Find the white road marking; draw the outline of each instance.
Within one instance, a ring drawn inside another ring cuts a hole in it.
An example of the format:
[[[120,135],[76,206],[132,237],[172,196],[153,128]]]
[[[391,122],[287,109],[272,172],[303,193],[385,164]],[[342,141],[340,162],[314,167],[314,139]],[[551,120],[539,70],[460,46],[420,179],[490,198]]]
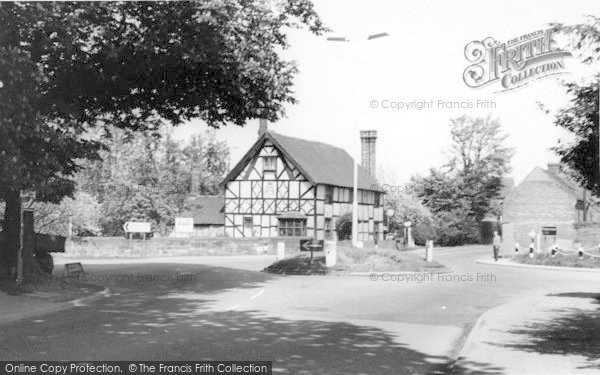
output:
[[[235,309],[239,307],[239,304],[235,304],[237,305],[234,305],[225,310],[226,311],[230,311]]]
[[[264,293],[265,289],[261,289],[261,290],[251,297],[248,299],[252,300],[256,298],[257,298]]]

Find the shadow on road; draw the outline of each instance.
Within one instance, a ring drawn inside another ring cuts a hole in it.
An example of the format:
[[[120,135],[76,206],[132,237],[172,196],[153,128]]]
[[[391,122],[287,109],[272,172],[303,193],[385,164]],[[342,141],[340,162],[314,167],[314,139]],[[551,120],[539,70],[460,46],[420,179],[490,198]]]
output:
[[[174,282],[160,283],[131,283],[113,280],[111,285],[119,294],[78,308],[47,315],[42,319],[21,321],[0,328],[0,360],[273,360],[274,373],[293,374],[439,374],[502,374],[502,369],[483,363],[462,365],[451,370],[447,365],[452,359],[441,356],[432,356],[412,349],[403,343],[401,335],[395,335],[375,327],[338,322],[327,322],[315,320],[290,320],[256,311],[216,311],[210,309],[211,295],[232,288],[246,288],[255,287],[275,276],[256,272],[194,265],[161,265],[154,268],[144,265],[144,272],[157,274],[166,269],[197,272],[198,278],[194,281]],[[135,267],[128,266],[111,268],[111,272],[135,272]],[[101,273],[102,268],[86,270]],[[436,345],[435,337],[431,337],[431,346]]]
[[[586,369],[600,369],[599,355],[600,349],[600,293],[582,293],[575,292],[571,293],[551,294],[548,297],[580,298],[593,299],[598,306],[594,311],[571,308],[562,308],[555,310],[562,315],[550,321],[531,321],[525,322],[515,329],[508,332],[519,337],[519,342],[502,345],[522,351],[545,354],[570,356],[577,355],[585,357],[589,363],[579,368]]]

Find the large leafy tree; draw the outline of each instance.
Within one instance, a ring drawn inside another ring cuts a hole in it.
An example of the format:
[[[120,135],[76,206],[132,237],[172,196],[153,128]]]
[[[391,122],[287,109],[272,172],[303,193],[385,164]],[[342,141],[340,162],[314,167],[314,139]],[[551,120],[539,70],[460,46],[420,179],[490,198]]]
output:
[[[450,133],[452,142],[449,162],[439,169],[432,169],[427,177],[417,176],[412,179],[412,189],[416,192],[433,214],[439,242],[451,245],[478,241],[479,233],[478,223],[488,214],[499,215],[498,205],[494,204],[502,187],[502,177],[510,171],[510,161],[514,150],[505,146],[506,137],[503,133],[499,120],[488,116],[484,118],[473,118],[466,115],[450,120]]]
[[[597,74],[594,78],[585,82],[564,82],[567,94],[571,96],[571,101],[570,105],[559,110],[554,121],[556,125],[565,128],[574,135],[574,139],[571,143],[559,145],[553,149],[560,157],[565,170],[577,181],[592,192],[595,196],[600,197],[599,130],[599,109],[598,105],[599,97],[600,74]],[[600,60],[600,17],[589,16],[585,23],[570,25],[555,24],[555,28],[568,36],[572,49],[577,52],[584,63],[597,64]]]
[[[553,149],[560,156],[560,160],[566,172],[600,198],[599,130],[598,113],[600,74],[595,80],[589,83],[565,83],[566,90],[571,97],[570,105],[559,110],[554,121],[556,125],[565,128],[574,135],[574,140],[567,144],[560,144]]]
[[[490,115],[486,117],[479,117],[475,118],[463,115],[450,121],[450,131],[452,143],[451,154],[451,159],[448,165],[449,173],[458,179],[462,197],[468,198],[471,211],[477,220],[482,220],[487,213],[498,214],[500,212],[489,212],[495,207],[493,203],[498,196],[502,187],[502,177],[510,171],[510,161],[515,151],[505,145],[507,135],[503,133],[500,121]]]
[[[101,160],[85,162],[85,167],[76,177],[79,189],[96,196],[102,205],[102,232],[106,235],[121,235],[123,223],[130,220],[148,221],[153,223],[155,230],[163,234],[169,232],[175,218],[183,207],[185,199],[193,191],[206,194],[215,193],[228,168],[229,148],[225,142],[217,140],[212,130],[192,137],[189,143],[183,144],[172,139],[169,126],[160,130],[159,137],[144,133],[131,133],[121,130],[111,130],[112,138],[105,141],[106,149],[100,152]],[[198,186],[192,187],[193,182]]]
[[[291,86],[296,67],[293,62],[282,59],[278,52],[289,45],[284,32],[289,27],[306,26],[315,33],[325,31],[309,0],[252,1],[234,0],[208,0],[195,2],[36,2],[0,4],[0,154],[2,158],[0,178],[1,193],[6,203],[5,217],[8,241],[1,257],[5,266],[14,266],[18,243],[19,197],[22,190],[36,191],[40,200],[59,201],[62,197],[73,193],[74,185],[69,179],[79,168],[77,160],[97,157],[100,144],[84,137],[91,128],[102,128],[108,133],[111,126],[134,130],[156,130],[164,120],[176,125],[192,118],[201,118],[214,128],[228,123],[242,125],[250,118],[263,117],[273,121],[283,114],[284,104],[294,102]],[[32,271],[33,263],[30,254],[26,254],[27,271]]]

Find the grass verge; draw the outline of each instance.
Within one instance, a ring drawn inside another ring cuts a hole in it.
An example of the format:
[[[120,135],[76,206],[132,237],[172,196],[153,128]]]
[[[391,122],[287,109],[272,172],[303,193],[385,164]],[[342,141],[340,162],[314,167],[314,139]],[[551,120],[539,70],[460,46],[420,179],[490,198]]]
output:
[[[580,259],[577,254],[569,255],[556,254],[554,258],[548,254],[537,254],[531,259],[528,254],[524,254],[513,257],[514,261],[525,264],[551,266],[566,267],[589,268],[600,268],[600,258],[592,257],[585,255]]]
[[[337,265],[331,268],[327,268],[325,264],[325,256],[315,256],[311,265],[309,253],[296,255],[276,262],[264,269],[265,272],[281,274],[292,274],[313,275],[335,274],[357,272],[422,272],[445,268],[445,266],[436,262],[427,262],[420,256],[410,253],[403,252],[393,249],[383,249],[365,248],[361,249],[349,247],[339,247],[337,250]]]

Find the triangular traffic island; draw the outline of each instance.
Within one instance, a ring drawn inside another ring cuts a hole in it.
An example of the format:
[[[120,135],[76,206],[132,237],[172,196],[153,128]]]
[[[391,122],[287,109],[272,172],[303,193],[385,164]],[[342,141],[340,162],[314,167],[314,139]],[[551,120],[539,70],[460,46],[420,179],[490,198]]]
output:
[[[303,275],[323,275],[328,274],[330,270],[325,266],[325,257],[314,257],[311,263],[310,257],[303,255],[299,255],[297,256],[280,260],[265,268],[263,272],[278,274]]]

